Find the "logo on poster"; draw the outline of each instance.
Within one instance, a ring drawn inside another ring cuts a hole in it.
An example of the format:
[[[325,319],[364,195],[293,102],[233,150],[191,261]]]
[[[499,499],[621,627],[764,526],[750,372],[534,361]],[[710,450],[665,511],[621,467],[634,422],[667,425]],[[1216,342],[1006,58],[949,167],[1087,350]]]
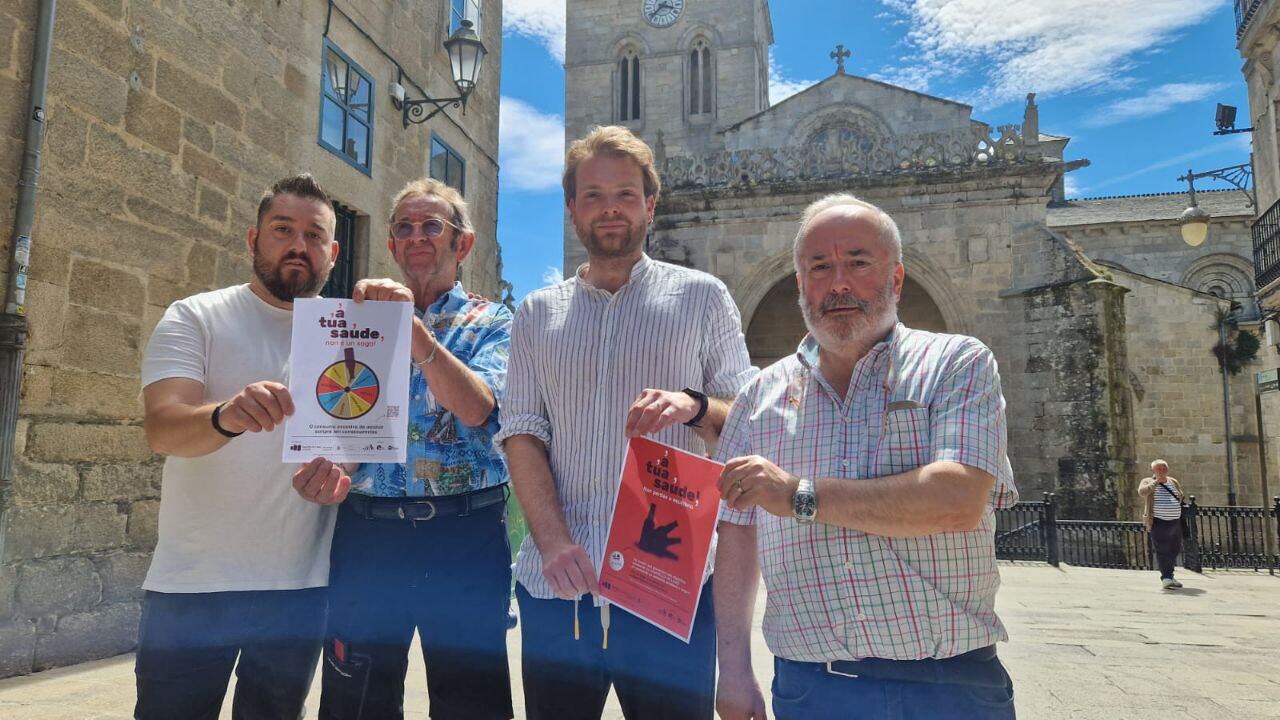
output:
[[[615,551],[610,555],[609,564],[611,569],[616,572],[622,570],[625,564],[625,561],[623,555],[620,551]]]

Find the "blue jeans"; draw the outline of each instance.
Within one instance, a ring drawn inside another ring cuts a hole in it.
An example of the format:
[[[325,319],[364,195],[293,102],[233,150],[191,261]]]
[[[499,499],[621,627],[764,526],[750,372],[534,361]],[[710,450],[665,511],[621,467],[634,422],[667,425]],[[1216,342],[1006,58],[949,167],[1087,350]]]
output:
[[[778,720],[1014,720],[1013,684],[1001,665],[997,673],[1005,679],[1004,687],[886,680],[864,677],[852,678],[828,674],[821,665],[775,660],[775,676],[772,688],[774,717]],[[999,666],[999,659],[990,660]]]
[[[137,699],[134,716],[138,720],[217,720],[233,667],[238,678],[231,716],[236,720],[285,720],[301,717],[321,649],[326,609],[325,588],[282,591],[255,591],[181,594],[150,592],[145,593],[136,659]]]

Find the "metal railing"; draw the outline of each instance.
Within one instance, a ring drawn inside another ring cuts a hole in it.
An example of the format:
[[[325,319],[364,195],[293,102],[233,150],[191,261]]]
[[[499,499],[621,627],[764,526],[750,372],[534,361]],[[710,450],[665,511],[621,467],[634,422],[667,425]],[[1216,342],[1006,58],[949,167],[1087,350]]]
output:
[[[1261,289],[1270,283],[1280,278],[1280,201],[1278,201],[1255,220],[1252,226],[1253,254],[1256,289]]]
[[[1246,32],[1251,21],[1256,15],[1258,10],[1262,4],[1264,0],[1234,0],[1234,4],[1236,25],[1236,35],[1238,40]]]
[[[995,545],[997,558],[1013,560],[1040,560],[1056,566],[1062,561],[1076,566],[1148,570],[1154,567],[1148,533],[1141,522],[1059,519],[1054,495],[1046,494],[1043,501],[1017,503],[1014,507],[996,511]],[[1199,573],[1205,567],[1266,569],[1273,574],[1280,566],[1280,496],[1274,499],[1272,506],[1200,506],[1192,495],[1184,509],[1188,533],[1183,542],[1182,566]]]
[[[1279,541],[1276,519],[1280,512],[1280,498],[1272,508],[1253,506],[1199,506],[1192,495],[1186,511],[1189,521],[1193,520],[1195,530],[1192,534],[1196,541],[1199,565],[1211,567],[1248,568],[1273,570],[1280,567],[1280,559],[1275,554],[1273,543],[1269,552],[1268,535]]]

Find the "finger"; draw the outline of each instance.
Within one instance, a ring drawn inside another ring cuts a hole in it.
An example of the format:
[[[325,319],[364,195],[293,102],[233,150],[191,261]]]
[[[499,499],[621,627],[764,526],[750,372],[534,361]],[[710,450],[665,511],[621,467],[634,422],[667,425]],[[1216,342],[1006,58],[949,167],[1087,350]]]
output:
[[[319,499],[322,504],[329,505],[339,503],[345,498],[346,492],[350,486],[350,478],[335,465],[334,470],[323,485],[319,494]]]
[[[650,400],[645,393],[641,393],[640,397],[633,403],[629,409],[625,425],[625,432],[628,437],[635,437],[639,435],[635,432],[637,424],[642,416],[644,411],[648,406]]]
[[[366,289],[369,285],[370,281],[366,279],[357,282],[352,293],[352,300],[357,303],[363,302],[366,294]]]
[[[303,489],[317,469],[323,458],[316,458],[301,466],[294,474],[292,480],[292,484],[295,490],[302,494]]]
[[[352,481],[349,476],[343,474],[340,478],[337,486],[330,497],[328,504],[339,504],[343,502],[349,493]]]
[[[291,396],[287,387],[276,383],[272,383],[265,386],[272,396],[275,402],[279,407],[284,417],[292,415],[295,409]]]
[[[245,391],[246,397],[257,405],[265,414],[265,418],[273,425],[280,423],[284,416],[277,400],[270,388],[263,384],[248,386]]]
[[[572,591],[574,595],[586,594],[589,590],[590,586],[586,576],[583,573],[582,569],[576,561],[572,561],[564,566],[562,570],[566,588]]]
[[[334,470],[334,466],[325,459],[304,485],[303,493],[306,498],[317,502],[322,489]]]
[[[244,408],[245,397],[242,396],[231,401],[225,405],[220,413],[219,423],[226,429],[232,432],[258,432],[262,430],[262,425],[255,417]]]
[[[634,436],[643,436],[655,431],[658,419],[663,411],[666,403],[654,401],[644,407],[640,412],[633,429]]]
[[[575,557],[576,563],[579,570],[585,577],[587,584],[583,591],[595,594],[599,593],[599,586],[596,571],[589,558],[584,550],[579,549]]]

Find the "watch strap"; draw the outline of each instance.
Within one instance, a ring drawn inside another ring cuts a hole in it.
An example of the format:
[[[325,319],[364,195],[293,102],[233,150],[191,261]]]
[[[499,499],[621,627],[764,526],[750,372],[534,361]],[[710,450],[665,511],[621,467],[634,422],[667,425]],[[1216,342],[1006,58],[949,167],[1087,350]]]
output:
[[[219,421],[220,413],[225,403],[222,403],[215,407],[211,416],[211,423],[215,431],[228,438],[234,438],[243,434],[243,431],[239,432],[232,432],[222,427]]]
[[[699,391],[686,387],[682,392],[699,401],[700,405],[698,413],[690,420],[683,424],[689,427],[701,428],[700,422],[705,416],[709,408],[709,399],[707,395]]]

